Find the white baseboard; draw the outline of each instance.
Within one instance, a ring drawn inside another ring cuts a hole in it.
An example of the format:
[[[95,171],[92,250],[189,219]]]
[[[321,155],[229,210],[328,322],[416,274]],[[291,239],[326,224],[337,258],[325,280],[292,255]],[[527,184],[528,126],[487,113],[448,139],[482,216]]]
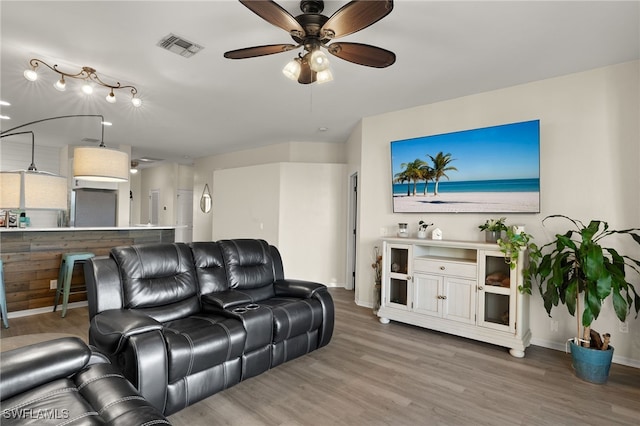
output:
[[[21,317],[35,315],[44,313],[48,313],[53,311],[53,306],[48,306],[50,307],[45,307],[26,310],[11,312],[7,314],[8,319]],[[67,309],[71,309],[81,307],[88,306],[88,301],[81,301],[79,302],[73,302],[67,304]],[[56,312],[61,312],[62,307],[59,304]]]

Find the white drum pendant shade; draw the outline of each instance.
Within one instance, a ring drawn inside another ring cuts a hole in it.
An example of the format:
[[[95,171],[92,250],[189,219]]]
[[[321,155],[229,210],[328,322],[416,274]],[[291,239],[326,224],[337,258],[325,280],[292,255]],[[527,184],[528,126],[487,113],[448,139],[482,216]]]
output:
[[[68,205],[67,200],[67,178],[42,172],[34,171],[21,171],[17,172],[0,172],[0,207],[7,209],[23,209],[31,210],[35,209],[50,210],[66,210]]]
[[[16,209],[20,208],[21,172],[2,172],[0,175],[0,208],[9,209]]]
[[[103,147],[79,147],[74,150],[73,172],[74,178],[79,179],[95,181],[116,182],[128,182],[130,165],[128,153]]]
[[[25,209],[45,209],[66,210],[68,205],[67,200],[67,178],[65,177],[46,174],[35,172],[26,172],[24,175],[24,185]]]

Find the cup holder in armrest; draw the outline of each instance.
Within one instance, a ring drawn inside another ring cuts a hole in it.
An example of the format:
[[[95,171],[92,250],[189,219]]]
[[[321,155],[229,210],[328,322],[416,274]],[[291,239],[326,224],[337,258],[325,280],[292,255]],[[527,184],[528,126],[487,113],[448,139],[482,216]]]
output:
[[[260,307],[261,306],[255,303],[251,303],[244,306],[240,306],[233,309],[232,310],[233,313],[239,314],[243,314],[249,311],[253,311],[259,309]]]

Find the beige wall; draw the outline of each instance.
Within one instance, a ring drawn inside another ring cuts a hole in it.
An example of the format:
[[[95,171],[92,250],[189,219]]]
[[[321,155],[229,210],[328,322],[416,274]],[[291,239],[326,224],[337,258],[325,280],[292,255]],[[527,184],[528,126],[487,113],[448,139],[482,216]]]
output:
[[[149,203],[149,195],[151,190],[159,190],[159,212],[158,219],[159,225],[170,226],[176,225],[177,193],[178,189],[185,189],[190,190],[194,189],[194,170],[193,166],[181,165],[174,163],[168,163],[154,167],[140,170],[140,174],[139,197],[134,193],[135,210],[139,208],[139,223],[147,224],[150,218]],[[194,198],[196,198],[195,191],[194,192]]]
[[[194,194],[201,194],[205,184],[211,189],[213,185],[213,172],[217,170],[251,166],[282,162],[333,163],[344,163],[346,160],[344,144],[340,144],[313,142],[286,142],[265,147],[200,158],[195,160],[194,169]],[[213,240],[213,214],[200,212],[199,205],[194,205],[194,240]]]
[[[348,140],[349,170],[358,170],[360,179],[359,222],[356,298],[359,304],[371,307],[373,299],[373,275],[370,256],[373,246],[379,243],[381,226],[394,233],[398,222],[408,222],[414,231],[419,220],[425,219],[442,229],[445,239],[481,240],[482,236],[477,227],[492,215],[480,214],[392,214],[391,200],[389,145],[390,141],[540,118],[541,129],[541,214],[506,215],[508,222],[523,224],[538,244],[544,244],[559,229],[552,225],[543,228],[540,221],[549,214],[564,214],[581,220],[600,219],[608,221],[613,228],[622,229],[640,226],[640,161],[639,94],[640,69],[639,61],[628,63],[531,83],[363,119],[359,136]],[[566,339],[573,336],[575,320],[566,313],[564,306],[553,311],[553,319],[560,322],[558,332],[550,332],[550,321],[538,295],[535,291],[531,301],[531,325],[534,344],[563,349]],[[629,334],[621,334],[609,300],[594,326],[597,331],[611,333],[616,352],[614,361],[640,366],[640,319],[629,318]],[[627,252],[638,254],[637,246],[626,245]],[[633,280],[640,289],[637,275]]]
[[[261,238],[278,247],[282,256],[286,277],[320,282],[332,286],[344,286],[345,246],[342,238],[345,232],[345,164],[291,163],[275,163],[219,170],[213,173],[213,240],[232,238]]]

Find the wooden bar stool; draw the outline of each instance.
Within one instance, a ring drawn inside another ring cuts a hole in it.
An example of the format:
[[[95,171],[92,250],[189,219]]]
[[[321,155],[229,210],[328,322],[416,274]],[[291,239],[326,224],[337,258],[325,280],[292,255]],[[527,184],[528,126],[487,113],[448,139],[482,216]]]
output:
[[[76,263],[84,263],[86,260],[95,256],[93,253],[87,252],[82,252],[78,253],[67,253],[62,255],[56,292],[55,302],[53,310],[55,313],[61,293],[63,297],[62,308],[62,317],[66,317],[67,306],[70,293],[71,294],[81,293],[86,291],[71,291],[71,281],[74,267]]]
[[[0,260],[0,304],[2,320],[5,328],[9,328],[8,321],[7,307],[5,289],[4,282],[3,267],[2,260]]]

